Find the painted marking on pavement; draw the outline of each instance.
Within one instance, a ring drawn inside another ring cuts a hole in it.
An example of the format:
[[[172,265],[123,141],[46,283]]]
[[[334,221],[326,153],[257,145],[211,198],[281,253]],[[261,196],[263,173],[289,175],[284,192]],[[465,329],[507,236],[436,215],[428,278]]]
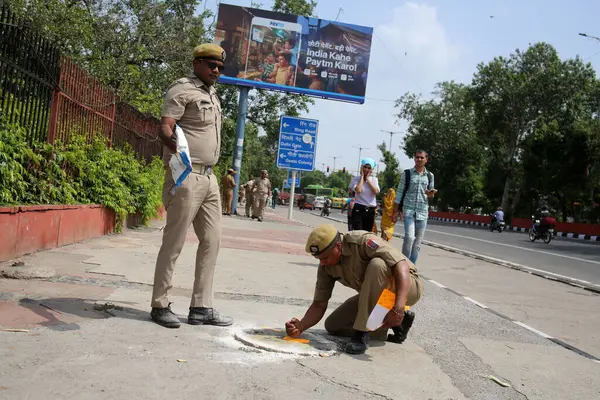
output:
[[[476,305],[482,308],[486,309],[490,308],[485,305],[467,296],[463,296],[463,298],[470,302],[471,302]]]
[[[503,246],[523,250],[537,253],[541,254],[554,256],[563,258],[573,260],[595,264],[600,266],[600,262],[592,260],[576,257],[550,252],[513,245],[495,242],[487,240],[476,238],[469,236],[460,235],[429,229],[427,229],[428,232],[432,232],[455,237],[472,240],[495,245],[498,246]]]
[[[430,279],[429,280],[430,282],[437,286],[441,288],[445,288],[447,287],[438,282],[434,280]]]
[[[519,321],[515,321],[513,320],[512,322],[524,328],[541,336],[547,339],[552,339],[553,337],[542,332],[530,326]]]

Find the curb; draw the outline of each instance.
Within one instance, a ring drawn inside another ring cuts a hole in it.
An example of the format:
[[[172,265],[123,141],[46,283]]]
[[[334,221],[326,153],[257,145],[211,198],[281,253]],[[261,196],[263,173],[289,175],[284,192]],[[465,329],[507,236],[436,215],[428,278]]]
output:
[[[583,234],[576,233],[562,232],[555,232],[555,237],[559,237],[563,238],[572,239],[592,241],[600,241],[600,236],[587,235]],[[490,223],[485,223],[473,221],[469,221],[453,219],[436,217],[428,217],[429,220],[454,223],[464,225],[468,225],[485,227],[489,227]],[[530,231],[530,228],[526,228],[510,226],[506,225],[505,230],[508,230],[518,232],[526,233]]]
[[[600,286],[586,281],[571,278],[537,269],[516,264],[466,251],[443,245],[423,240],[423,244],[488,262],[525,272],[548,279],[564,283],[600,294]],[[421,277],[438,287],[446,290],[499,317],[522,327],[537,335],[546,339],[566,349],[600,364],[600,358],[590,354],[559,339],[553,337],[530,326],[507,316],[492,309],[487,306],[444,285],[420,273]],[[329,217],[321,217],[340,223],[345,222]],[[309,224],[295,220],[297,222],[309,227],[315,227]],[[394,232],[394,237],[403,238],[403,235]]]

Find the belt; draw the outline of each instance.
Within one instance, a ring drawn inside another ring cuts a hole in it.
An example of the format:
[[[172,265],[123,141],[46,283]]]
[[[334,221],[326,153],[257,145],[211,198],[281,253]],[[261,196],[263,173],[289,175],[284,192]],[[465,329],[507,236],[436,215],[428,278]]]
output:
[[[204,175],[211,175],[213,172],[213,166],[204,165],[200,164],[192,164],[192,172],[197,174]]]
[[[360,208],[364,209],[368,211],[375,210],[376,207],[372,206],[366,206],[361,204],[355,203],[354,206],[354,208]]]

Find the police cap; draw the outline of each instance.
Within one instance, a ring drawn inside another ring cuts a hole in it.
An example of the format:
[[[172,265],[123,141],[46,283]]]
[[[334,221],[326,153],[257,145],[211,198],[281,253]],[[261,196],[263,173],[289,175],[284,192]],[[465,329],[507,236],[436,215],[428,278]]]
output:
[[[194,58],[210,59],[219,61],[224,62],[226,57],[226,54],[223,48],[215,44],[207,43],[209,44],[202,44],[198,46],[194,49],[193,54]]]
[[[305,251],[315,256],[317,256],[329,250],[338,241],[339,234],[336,228],[329,224],[322,224],[314,229],[309,236],[307,240]]]

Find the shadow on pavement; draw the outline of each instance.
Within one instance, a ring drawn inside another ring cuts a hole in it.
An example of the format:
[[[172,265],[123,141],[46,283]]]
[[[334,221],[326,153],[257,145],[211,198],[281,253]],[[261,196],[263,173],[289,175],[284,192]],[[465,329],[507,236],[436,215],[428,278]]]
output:
[[[44,321],[37,324],[50,329],[60,331],[77,330],[81,327],[74,320],[106,319],[112,317],[116,317],[150,322],[148,312],[141,311],[137,309],[91,299],[67,298],[54,298],[36,299],[24,298],[19,301],[19,305],[42,317]],[[137,304],[130,302],[119,302],[119,304]]]

